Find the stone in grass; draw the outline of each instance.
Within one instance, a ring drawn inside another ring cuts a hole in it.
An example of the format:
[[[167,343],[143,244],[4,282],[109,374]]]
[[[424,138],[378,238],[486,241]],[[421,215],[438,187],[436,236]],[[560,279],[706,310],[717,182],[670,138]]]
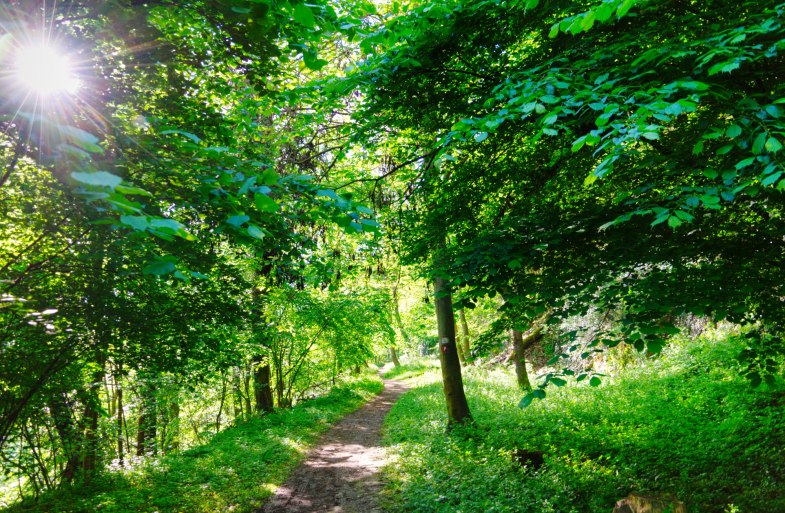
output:
[[[544,453],[541,451],[531,451],[523,449],[515,449],[512,453],[512,458],[513,462],[534,471],[538,470],[544,464]]]
[[[686,507],[684,503],[672,496],[662,495],[631,493],[629,496],[621,500],[617,501],[612,513],[686,513]]]

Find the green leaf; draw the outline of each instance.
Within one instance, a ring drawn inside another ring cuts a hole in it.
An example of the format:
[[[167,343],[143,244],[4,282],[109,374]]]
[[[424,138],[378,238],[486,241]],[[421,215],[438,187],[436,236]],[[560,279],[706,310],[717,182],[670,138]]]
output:
[[[721,200],[719,196],[713,195],[705,194],[700,196],[700,199],[705,205],[710,206],[719,204]]]
[[[518,405],[519,408],[523,409],[527,407],[533,402],[534,398],[533,394],[529,393],[522,398]]]
[[[162,218],[151,218],[150,223],[150,228],[162,229],[167,231],[176,232],[184,229],[183,225],[177,221],[172,219]]]
[[[76,181],[87,185],[105,187],[113,189],[122,183],[122,178],[105,171],[98,171],[96,172],[75,172],[71,173],[71,177]]]
[[[252,176],[245,180],[245,181],[243,185],[238,191],[237,195],[242,195],[246,194],[255,183],[257,179],[257,176]]]
[[[600,378],[596,376],[594,376],[590,378],[589,382],[590,386],[595,387],[599,386],[602,382]]]
[[[247,231],[248,235],[255,238],[260,240],[264,239],[265,235],[266,235],[264,231],[262,229],[255,225],[249,225],[247,229]]]
[[[678,218],[686,222],[690,222],[694,220],[694,216],[690,214],[687,212],[680,210],[678,210],[673,213],[678,217]]]
[[[761,153],[763,149],[767,139],[768,135],[766,132],[761,132],[756,138],[753,143],[751,152],[757,155]]]
[[[548,35],[549,38],[554,38],[558,35],[559,31],[559,25],[560,24],[556,23],[551,28]]]
[[[329,63],[328,61],[323,59],[319,59],[315,53],[307,52],[303,54],[303,61],[306,66],[310,69],[317,71],[319,70]]]
[[[666,341],[659,339],[651,339],[646,342],[646,347],[648,351],[652,353],[657,354],[661,352]]]
[[[567,384],[567,381],[561,378],[553,377],[550,379],[550,383],[551,383],[558,387],[562,387]]]
[[[197,136],[189,132],[178,130],[165,130],[161,132],[160,131],[160,135],[168,135],[173,134],[180,135],[187,138],[196,144],[201,143],[201,139]]]
[[[155,275],[160,276],[165,275],[171,273],[176,270],[176,265],[173,261],[158,259],[143,268],[143,274],[148,275]]]
[[[722,62],[710,67],[708,71],[708,75],[711,76],[721,72],[725,73],[729,73],[739,68],[740,66],[740,61],[737,59],[733,59],[733,60]]]
[[[272,213],[276,212],[279,208],[278,203],[271,198],[264,194],[259,193],[255,193],[254,196],[255,203],[257,207],[260,211],[268,213]]]
[[[239,227],[250,220],[250,217],[246,215],[235,215],[230,217],[225,221],[229,224],[235,227]]]
[[[624,0],[617,9],[616,13],[619,19],[626,15],[629,11],[635,4],[637,0]]]
[[[58,130],[64,137],[67,140],[78,147],[88,152],[92,153],[101,154],[104,150],[98,145],[99,139],[94,135],[86,131],[73,126],[63,125],[59,125]]]
[[[738,137],[742,132],[742,130],[740,126],[736,124],[732,124],[726,129],[726,133],[727,137],[732,138]]]
[[[584,31],[589,31],[594,25],[596,19],[596,15],[593,11],[589,11],[583,18],[581,24],[581,29]]]
[[[776,182],[781,177],[782,173],[783,172],[777,172],[769,175],[761,181],[762,185],[767,187],[771,185]]]
[[[607,3],[603,3],[596,9],[595,14],[596,19],[600,22],[604,22],[608,20],[612,16],[614,11],[613,6]]]
[[[780,117],[781,116],[781,112],[779,108],[775,105],[767,105],[764,110],[772,117],[776,119]]]
[[[145,231],[149,225],[147,216],[134,216],[124,215],[119,218],[121,223],[131,227],[135,230],[140,231]]]
[[[570,26],[569,25],[569,30],[571,34],[576,35],[583,31],[582,24],[582,18],[580,17],[575,17]]]
[[[139,195],[148,197],[152,197],[152,194],[147,191],[137,187],[121,185],[114,186],[115,191],[122,194]]]
[[[765,149],[770,152],[773,153],[779,152],[783,147],[779,140],[772,136],[768,138],[765,145]]]
[[[488,132],[479,132],[474,135],[474,140],[479,143],[485,140],[489,136]]]
[[[302,4],[298,4],[294,7],[293,14],[294,19],[301,25],[307,28],[312,28],[315,26],[316,22],[314,15],[310,8],[306,5],[301,3]]]
[[[755,157],[750,157],[740,161],[735,165],[735,169],[738,170],[742,169],[749,166],[750,165],[756,160]]]
[[[572,152],[576,152],[580,150],[584,145],[586,141],[586,136],[581,136],[573,142],[572,149],[571,147]]]
[[[334,200],[339,200],[339,196],[337,194],[334,190],[326,189],[321,189],[316,192],[316,196],[319,197],[328,197]]]

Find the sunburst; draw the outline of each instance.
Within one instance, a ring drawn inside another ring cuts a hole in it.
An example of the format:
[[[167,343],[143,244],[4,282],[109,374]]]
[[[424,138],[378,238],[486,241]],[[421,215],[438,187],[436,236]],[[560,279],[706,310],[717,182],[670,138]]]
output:
[[[18,48],[14,59],[13,74],[15,81],[23,88],[31,93],[43,98],[47,98],[61,94],[73,95],[77,93],[81,84],[69,57],[64,51],[46,43]]]

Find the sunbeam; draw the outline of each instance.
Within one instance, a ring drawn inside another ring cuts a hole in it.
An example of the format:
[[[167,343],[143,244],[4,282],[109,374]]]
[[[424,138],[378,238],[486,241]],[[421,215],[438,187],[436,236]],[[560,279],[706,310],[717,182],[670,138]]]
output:
[[[74,94],[78,91],[81,83],[76,74],[68,56],[53,46],[43,44],[19,48],[16,54],[13,73],[20,86],[39,96],[46,97],[61,93]]]

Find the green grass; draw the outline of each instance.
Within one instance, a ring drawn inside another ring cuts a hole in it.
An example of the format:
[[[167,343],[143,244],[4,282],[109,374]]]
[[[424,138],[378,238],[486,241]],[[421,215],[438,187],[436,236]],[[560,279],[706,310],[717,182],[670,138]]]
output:
[[[688,511],[757,513],[785,511],[785,424],[783,416],[785,397],[781,386],[755,391],[739,376],[734,357],[741,348],[735,340],[670,346],[663,355],[596,388],[575,385],[549,391],[548,398],[520,411],[516,405],[521,396],[514,384],[511,370],[469,370],[465,374],[466,392],[477,425],[446,433],[444,400],[437,374],[400,398],[387,419],[385,440],[395,459],[385,470],[388,480],[384,498],[390,512],[533,512],[610,512],[615,501],[633,491],[672,494],[687,503]],[[516,448],[545,451],[545,465],[536,472],[513,463],[511,454]]]
[[[403,363],[400,367],[393,367],[382,374],[387,379],[408,379],[420,376],[426,373],[439,369],[439,362],[435,359],[418,359]]]
[[[146,512],[172,513],[205,512],[223,512],[244,513],[256,510],[262,503],[302,460],[307,450],[329,426],[382,390],[381,380],[375,376],[355,379],[335,389],[329,394],[275,414],[253,419],[219,433],[209,443],[160,460],[157,464],[126,473],[106,473],[88,487],[73,487],[45,495],[36,503],[22,503],[5,510],[10,513],[29,512],[100,512],[111,513]]]

